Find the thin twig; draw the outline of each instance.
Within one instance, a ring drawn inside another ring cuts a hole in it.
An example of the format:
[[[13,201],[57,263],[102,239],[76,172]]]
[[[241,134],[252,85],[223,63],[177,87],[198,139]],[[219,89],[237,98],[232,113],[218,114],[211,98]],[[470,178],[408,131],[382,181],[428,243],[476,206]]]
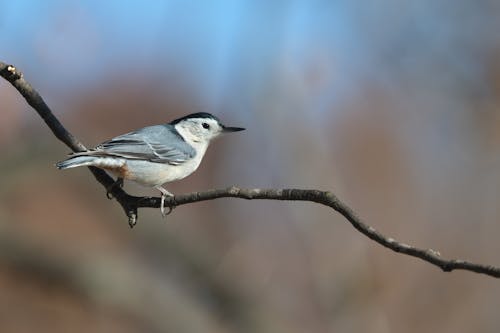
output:
[[[447,272],[455,270],[465,270],[488,275],[493,277],[500,278],[500,268],[492,266],[477,264],[461,260],[452,259],[452,260],[443,259],[439,253],[431,249],[421,249],[395,240],[382,234],[372,227],[366,224],[356,215],[352,209],[338,199],[333,193],[326,191],[299,189],[244,189],[236,187],[231,187],[224,189],[217,189],[178,195],[166,199],[166,205],[174,207],[197,202],[222,198],[238,198],[251,200],[258,199],[272,200],[303,201],[313,202],[330,207],[346,218],[356,230],[379,244],[396,252],[419,258],[436,266]],[[86,150],[85,146],[66,130],[53,114],[41,97],[23,77],[21,73],[13,66],[0,62],[0,75],[12,84],[45,121],[56,137],[76,152]],[[111,189],[112,194],[122,206],[129,219],[129,224],[132,228],[137,222],[137,208],[160,208],[160,197],[142,197],[132,196],[116,186]],[[114,180],[103,171],[97,168],[89,167],[94,176],[106,189],[113,185]]]

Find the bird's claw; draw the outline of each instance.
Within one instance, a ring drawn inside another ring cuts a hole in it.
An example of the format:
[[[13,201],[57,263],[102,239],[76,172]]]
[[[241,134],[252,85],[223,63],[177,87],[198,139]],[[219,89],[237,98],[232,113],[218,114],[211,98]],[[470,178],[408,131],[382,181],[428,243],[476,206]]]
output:
[[[166,218],[166,216],[170,214],[173,211],[174,207],[170,206],[166,207],[169,209],[167,210],[169,211],[165,212],[165,208],[163,205],[161,208],[161,212],[162,218]]]
[[[163,188],[159,189],[162,193],[161,198],[161,200],[160,209],[162,217],[164,218],[172,212],[175,207],[176,206],[168,206],[168,212],[165,211],[165,199],[168,197],[173,197],[174,195]]]

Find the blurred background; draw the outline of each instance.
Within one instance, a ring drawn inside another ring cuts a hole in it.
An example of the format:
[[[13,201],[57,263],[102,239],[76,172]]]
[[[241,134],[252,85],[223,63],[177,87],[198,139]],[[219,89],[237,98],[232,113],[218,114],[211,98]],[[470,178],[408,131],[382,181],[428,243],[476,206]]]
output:
[[[500,266],[500,39],[500,3],[494,0],[402,1],[147,1],[0,1],[0,60],[17,65],[67,128],[88,147],[142,126],[166,122],[188,113],[202,111],[214,113],[228,125],[247,127],[247,131],[225,137],[212,146],[197,173],[167,188],[176,194],[235,185],[246,187],[293,187],[332,190],[370,224],[389,236],[419,247],[437,249],[445,258],[458,258]],[[430,264],[386,250],[356,231],[334,211],[316,204],[225,199],[179,207],[163,221],[158,210],[141,209],[138,225],[131,231],[119,204],[106,199],[104,190],[85,168],[59,172],[53,165],[69,153],[11,85],[0,79],[0,331],[5,332],[223,332],[499,332],[500,281],[468,272],[444,273]],[[156,191],[126,183],[125,189],[133,194],[157,195]]]

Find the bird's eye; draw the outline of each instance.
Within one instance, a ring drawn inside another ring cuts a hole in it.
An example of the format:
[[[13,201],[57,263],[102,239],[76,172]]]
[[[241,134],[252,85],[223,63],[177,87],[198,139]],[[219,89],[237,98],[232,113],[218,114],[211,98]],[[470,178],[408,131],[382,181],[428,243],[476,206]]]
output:
[[[206,129],[209,129],[210,127],[211,126],[207,123],[202,123],[202,127]]]

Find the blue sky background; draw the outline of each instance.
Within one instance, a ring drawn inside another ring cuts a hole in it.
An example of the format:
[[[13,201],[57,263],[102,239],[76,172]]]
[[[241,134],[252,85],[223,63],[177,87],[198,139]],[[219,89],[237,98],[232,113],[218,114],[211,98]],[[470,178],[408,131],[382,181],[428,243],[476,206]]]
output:
[[[53,75],[43,77],[44,82],[68,93],[98,84],[100,79],[95,73],[117,73],[132,69],[161,76],[175,75],[174,80],[197,96],[203,107],[215,108],[223,102],[253,107],[252,101],[279,85],[279,79],[287,75],[301,79],[315,76],[321,89],[308,107],[308,112],[316,117],[316,112],[333,112],[340,110],[335,104],[362,92],[365,83],[379,84],[399,94],[403,84],[410,90],[438,90],[445,95],[459,85],[488,95],[488,88],[484,83],[485,70],[481,60],[499,44],[494,32],[498,25],[496,18],[497,5],[492,1],[430,1],[404,2],[387,0],[383,1],[193,1],[127,1],[126,5],[119,1],[3,1],[0,16],[0,39],[3,59],[12,59],[26,71],[41,75],[41,66],[52,66]]]

